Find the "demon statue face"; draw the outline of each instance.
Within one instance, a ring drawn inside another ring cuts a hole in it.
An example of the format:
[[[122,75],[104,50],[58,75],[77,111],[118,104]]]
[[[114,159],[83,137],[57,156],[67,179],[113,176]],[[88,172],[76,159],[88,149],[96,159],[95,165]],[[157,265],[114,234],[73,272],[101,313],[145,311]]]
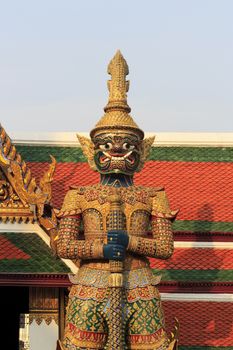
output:
[[[128,132],[119,130],[111,133],[103,133],[96,135],[93,140],[94,146],[94,159],[97,170],[102,174],[117,173],[121,173],[131,175],[136,171],[139,165],[140,161],[140,139],[137,137],[138,136]]]
[[[126,81],[126,76],[128,73],[128,65],[119,50],[108,66],[108,73],[112,76],[112,80],[108,81],[109,97],[108,105],[104,109],[105,113],[90,133],[91,139],[77,135],[85,155],[92,169],[102,174],[121,173],[121,174],[132,175],[137,171],[141,170],[148,155],[155,137],[144,139],[144,133],[137,125],[133,119],[129,114],[130,108],[127,103],[127,93],[129,86],[129,81]]]

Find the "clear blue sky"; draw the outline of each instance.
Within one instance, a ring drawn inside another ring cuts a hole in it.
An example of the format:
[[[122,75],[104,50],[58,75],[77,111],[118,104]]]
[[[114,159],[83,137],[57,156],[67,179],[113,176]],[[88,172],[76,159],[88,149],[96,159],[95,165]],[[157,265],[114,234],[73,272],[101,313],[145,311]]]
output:
[[[233,131],[233,1],[221,0],[116,0],[39,0],[2,1],[0,9],[0,106],[1,124],[9,131],[89,131],[103,114],[103,108],[107,101],[106,74],[107,65],[117,49],[121,50],[129,65],[130,73],[130,88],[128,99],[133,115],[140,126],[146,131],[189,131],[200,132]]]

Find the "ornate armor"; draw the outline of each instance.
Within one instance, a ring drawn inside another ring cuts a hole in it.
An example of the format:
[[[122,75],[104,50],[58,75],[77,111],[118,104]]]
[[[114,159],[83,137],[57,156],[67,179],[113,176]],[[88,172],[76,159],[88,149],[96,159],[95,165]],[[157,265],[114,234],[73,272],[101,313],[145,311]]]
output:
[[[119,51],[109,64],[109,72],[112,76],[112,80],[108,82],[110,93],[109,101],[105,109],[105,114],[91,132],[91,140],[79,137],[84,152],[88,158],[90,166],[101,174],[100,184],[86,187],[73,187],[68,191],[59,215],[60,221],[57,243],[57,250],[60,257],[74,260],[79,267],[77,275],[72,279],[73,285],[71,289],[67,311],[66,327],[63,347],[68,350],[89,349],[161,349],[170,349],[171,342],[165,332],[163,315],[159,293],[156,287],[157,279],[150,268],[147,257],[166,259],[170,257],[173,251],[173,241],[171,223],[177,213],[170,210],[164,188],[149,188],[133,185],[133,173],[141,169],[147,157],[153,138],[143,140],[144,135],[129,114],[130,109],[126,101],[126,94],[129,84],[125,79],[128,69],[127,64]],[[117,192],[123,230],[112,230],[112,220],[118,220],[117,214],[111,218],[111,198]],[[112,268],[109,259],[122,266],[119,271],[123,281],[117,286],[115,297],[109,284]],[[117,339],[110,339],[109,329],[120,326],[124,339],[120,344]],[[122,319],[114,325],[114,299]],[[117,302],[117,292],[120,288],[121,292]]]

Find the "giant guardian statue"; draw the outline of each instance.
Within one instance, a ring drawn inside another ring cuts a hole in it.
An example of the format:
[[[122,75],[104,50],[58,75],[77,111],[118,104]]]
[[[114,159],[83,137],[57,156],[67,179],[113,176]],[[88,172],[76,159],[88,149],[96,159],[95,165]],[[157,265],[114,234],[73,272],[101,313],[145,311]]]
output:
[[[108,83],[109,99],[104,111],[105,113],[90,133],[90,138],[78,136],[82,148],[91,168],[100,174],[100,182],[91,186],[73,187],[66,194],[62,208],[59,214],[60,221],[58,233],[56,238],[57,252],[60,257],[75,260],[79,267],[78,273],[73,279],[67,308],[65,333],[62,346],[66,350],[95,349],[120,350],[130,349],[135,350],[169,350],[177,348],[177,334],[170,336],[166,333],[160,296],[156,285],[157,281],[149,265],[148,257],[167,259],[173,254],[172,222],[177,212],[171,210],[164,189],[160,187],[151,188],[134,185],[134,174],[142,169],[155,137],[144,138],[144,133],[129,114],[131,110],[127,103],[127,94],[130,82],[125,79],[128,73],[128,65],[119,50],[108,65],[108,73],[112,76]]]

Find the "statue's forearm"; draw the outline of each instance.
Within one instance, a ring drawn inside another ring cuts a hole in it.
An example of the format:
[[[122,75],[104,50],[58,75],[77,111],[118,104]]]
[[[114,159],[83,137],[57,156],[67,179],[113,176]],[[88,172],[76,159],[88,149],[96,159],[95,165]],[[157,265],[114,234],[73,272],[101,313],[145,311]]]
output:
[[[58,254],[61,258],[74,259],[92,259],[103,258],[103,245],[104,244],[99,241],[95,240],[91,241],[84,241],[64,239],[63,237],[62,237],[58,239],[57,250]]]
[[[103,243],[99,240],[86,241],[84,240],[78,240],[79,229],[80,223],[80,217],[67,217],[63,218],[62,217],[59,227],[57,245],[57,251],[58,255],[62,258],[75,259],[94,259],[103,257]]]
[[[156,242],[152,239],[142,238],[144,237],[129,236],[129,239],[128,250],[134,253],[136,253],[143,256],[154,257],[156,256]]]
[[[171,221],[167,219],[161,218],[157,218],[152,220],[152,232],[153,238],[147,238],[134,236],[130,236],[128,247],[128,250],[135,253],[145,256],[157,258],[166,259],[172,255],[173,251],[173,238],[171,226]]]

